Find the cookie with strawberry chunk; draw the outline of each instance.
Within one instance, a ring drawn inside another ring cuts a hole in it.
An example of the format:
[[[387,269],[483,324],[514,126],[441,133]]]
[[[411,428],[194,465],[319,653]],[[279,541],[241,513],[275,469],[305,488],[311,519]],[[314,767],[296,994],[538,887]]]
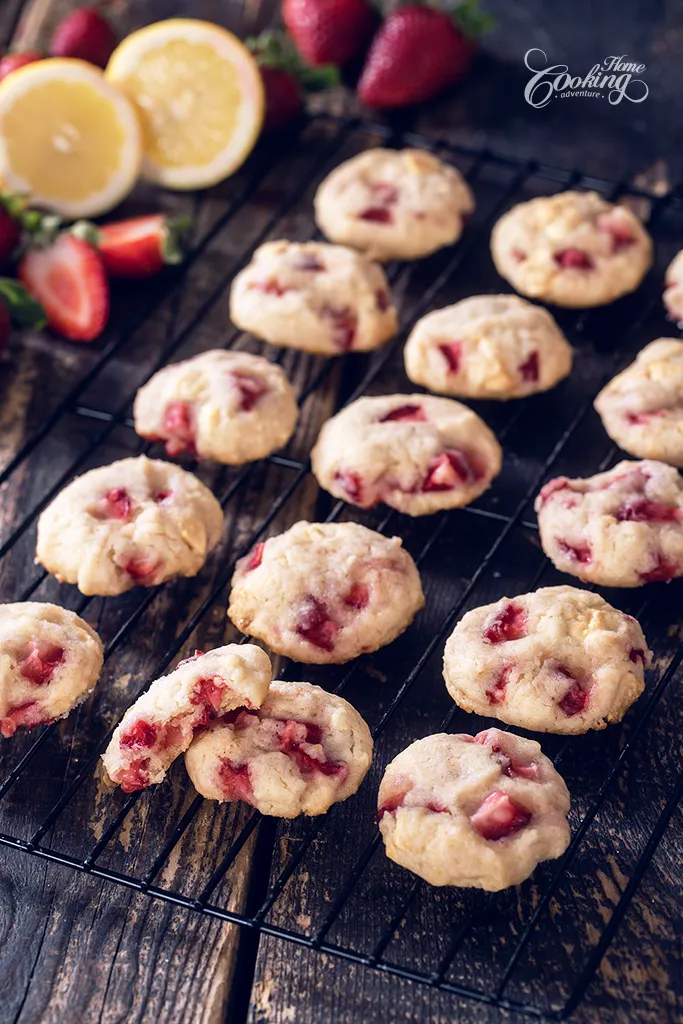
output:
[[[638,287],[652,263],[652,240],[637,216],[624,206],[613,205],[594,192],[565,191],[554,195],[538,197],[515,206],[496,223],[491,236],[491,251],[498,272],[519,292],[529,297],[567,307],[589,307],[608,304]]]
[[[683,342],[677,339],[661,338],[652,342],[639,352],[634,362],[610,381],[597,396],[594,405],[601,418],[606,432],[622,449],[641,458],[659,460],[683,468]]]
[[[566,785],[537,742],[491,728],[474,736],[441,734],[428,736],[409,745],[386,768],[378,794],[379,825],[388,857],[436,886],[474,887],[494,892],[525,881],[541,861],[560,857],[569,844],[570,835],[567,818],[571,803]]]
[[[0,734],[10,738],[19,727],[30,728],[65,717],[93,691],[103,665],[103,647],[100,638],[92,627],[72,611],[52,604],[33,602],[0,604]]]
[[[167,453],[173,457],[186,450],[199,459],[212,459],[225,464],[236,465],[265,457],[289,441],[297,420],[298,408],[292,387],[280,366],[262,357],[243,352],[213,350],[161,369],[138,391],[134,405],[135,429],[140,436],[165,443]]]
[[[543,549],[556,567],[585,581],[611,587],[635,587],[651,582],[667,582],[683,574],[683,480],[674,468],[659,462],[646,460],[641,462],[623,461],[610,470],[587,478],[556,477],[543,487],[535,503]]]
[[[316,223],[331,241],[359,249],[370,258],[381,261],[418,259],[456,242],[461,236],[466,219],[475,208],[473,192],[458,170],[427,151],[416,149],[390,150],[375,147],[346,161],[334,169],[321,184],[314,199]]]
[[[263,704],[257,709],[239,709],[217,719],[195,739],[185,754],[186,769],[197,791],[206,798],[221,801],[243,800],[265,814],[284,818],[324,814],[332,804],[345,800],[357,791],[371,764],[373,743],[368,726],[358,712],[344,699],[306,682],[287,682],[278,680],[272,682]]]
[[[328,356],[376,349],[393,337],[398,329],[397,313],[393,305],[387,280],[381,267],[348,248],[313,242],[302,243],[279,240],[265,243],[256,250],[250,263],[233,281],[230,297],[230,316],[236,326],[272,344]]]
[[[102,761],[110,779],[128,793],[161,783],[174,760],[188,749],[196,733],[217,717],[240,709],[253,710],[259,707],[266,696],[272,675],[271,661],[262,649],[254,645],[231,644],[205,653],[197,650],[193,657],[181,661],[169,675],[156,679],[125,713],[102,757]]]
[[[494,435],[482,420],[467,407],[449,399],[416,394],[398,395],[359,398],[325,423],[311,455],[313,471],[321,486],[330,493],[360,507],[369,508],[382,501],[407,515],[417,516],[466,505],[486,490],[501,469],[502,451]]]
[[[136,586],[155,586],[175,576],[195,576],[203,566],[209,553],[218,543],[222,534],[223,514],[220,504],[208,488],[194,475],[172,464],[140,456],[123,460],[87,472],[67,485],[48,506],[39,517],[36,559],[61,582],[73,583],[86,595],[116,596]]]
[[[572,349],[554,319],[545,309],[512,295],[485,295],[467,298],[451,306],[429,313],[416,323],[404,348],[405,370],[410,380],[435,392],[467,398],[501,400],[524,397],[552,388],[572,370]]]
[[[644,689],[644,671],[651,663],[651,654],[638,621],[613,607],[595,593],[566,586],[542,589],[471,610],[460,620],[445,645],[443,673],[447,689],[459,708],[485,716],[492,716],[511,725],[540,732],[579,734],[620,721]]]
[[[310,523],[301,521],[282,534],[260,543],[236,563],[227,615],[242,632],[261,639],[274,651],[303,663],[343,663],[388,644],[406,629],[424,602],[418,569],[398,537],[389,538],[355,523]]]

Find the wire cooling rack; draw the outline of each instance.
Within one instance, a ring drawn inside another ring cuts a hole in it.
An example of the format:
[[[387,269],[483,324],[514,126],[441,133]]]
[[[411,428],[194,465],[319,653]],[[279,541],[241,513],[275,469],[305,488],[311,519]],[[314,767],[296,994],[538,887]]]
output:
[[[2,600],[52,600],[74,609],[98,628],[107,646],[104,674],[93,697],[67,720],[17,735],[0,747],[0,843],[186,908],[475,1000],[542,1018],[565,1019],[579,1003],[642,881],[683,792],[680,712],[670,696],[683,658],[674,610],[680,584],[605,594],[619,607],[638,616],[657,657],[645,693],[622,725],[584,738],[541,737],[572,791],[572,843],[561,860],[541,865],[529,882],[501,894],[433,889],[386,860],[373,819],[377,786],[386,762],[411,741],[438,730],[475,731],[493,722],[470,717],[453,706],[442,685],[440,660],[445,639],[464,610],[500,597],[567,580],[542,555],[531,505],[542,482],[559,472],[588,475],[613,465],[618,457],[591,408],[600,386],[646,342],[673,329],[663,321],[660,281],[683,227],[683,200],[677,189],[656,199],[627,186],[347,119],[318,114],[308,121],[294,146],[259,149],[242,172],[221,188],[183,200],[155,195],[154,202],[184,202],[193,214],[197,236],[185,265],[160,281],[115,292],[116,317],[101,345],[81,348],[38,338],[25,339],[32,374],[47,384],[26,413],[20,440],[0,471]],[[264,535],[280,531],[301,518],[351,519],[402,538],[421,569],[428,607],[395,644],[344,667],[280,666],[283,677],[309,679],[351,699],[371,725],[376,744],[374,765],[358,795],[318,819],[277,822],[241,805],[218,806],[195,796],[179,762],[161,786],[128,796],[103,789],[98,758],[127,705],[183,654],[238,638],[224,618],[234,561]],[[316,491],[307,456],[322,420],[358,395],[413,389],[402,372],[401,346],[414,321],[426,312],[472,294],[509,290],[494,271],[488,250],[489,231],[501,213],[519,200],[569,187],[594,188],[611,200],[626,195],[648,206],[659,263],[638,292],[603,310],[555,313],[577,351],[573,375],[549,394],[511,403],[471,403],[495,430],[506,452],[504,471],[489,492],[468,508],[411,521],[383,507],[363,513]],[[220,345],[258,351],[282,363],[298,389],[303,421],[284,452],[238,469],[184,463],[213,487],[226,512],[226,537],[199,577],[110,599],[85,598],[33,566],[36,517],[75,474],[139,451],[161,452],[135,437],[129,412],[135,391],[159,366]],[[317,184],[339,161],[375,144],[423,146],[459,166],[474,188],[478,206],[459,244],[417,264],[389,266],[388,272],[402,315],[401,337],[371,356],[327,360],[265,347],[231,329],[226,312],[231,278],[267,237],[315,238],[311,200]],[[18,372],[11,387],[26,386]]]

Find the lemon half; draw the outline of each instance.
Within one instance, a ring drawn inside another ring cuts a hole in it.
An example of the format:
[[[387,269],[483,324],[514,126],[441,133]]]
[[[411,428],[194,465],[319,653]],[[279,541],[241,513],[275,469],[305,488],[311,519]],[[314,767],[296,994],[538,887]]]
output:
[[[16,71],[0,83],[0,176],[4,190],[27,194],[33,204],[47,207],[68,218],[93,216],[111,209],[131,191],[139,172],[141,161],[141,132],[136,112],[127,97],[109,83],[98,69],[81,60],[56,58],[30,64]]]
[[[207,22],[190,19],[170,19],[149,26],[131,34],[114,51],[105,73],[108,81],[124,91],[137,108],[143,132],[143,176],[153,182],[178,190],[207,187],[224,179],[242,164],[255,144],[264,117],[264,94],[260,72],[255,60],[241,42],[227,30]]]

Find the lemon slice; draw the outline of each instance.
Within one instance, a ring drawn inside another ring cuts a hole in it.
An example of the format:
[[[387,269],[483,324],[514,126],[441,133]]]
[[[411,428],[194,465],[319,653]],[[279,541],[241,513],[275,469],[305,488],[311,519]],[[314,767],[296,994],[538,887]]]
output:
[[[141,160],[141,131],[134,108],[128,99],[104,78],[102,72],[84,61],[58,58],[44,60],[24,66],[0,82],[0,176],[5,190],[27,194],[32,203],[49,208],[68,218],[93,216],[111,209],[131,191],[139,172]]]
[[[264,112],[264,93],[259,69],[251,54],[235,36],[217,25],[194,19],[169,19],[146,27],[128,36],[113,53],[105,73],[108,80],[124,91],[138,108],[143,132],[143,176],[149,180],[177,190],[207,187],[224,179],[242,164],[254,146],[262,124]]]

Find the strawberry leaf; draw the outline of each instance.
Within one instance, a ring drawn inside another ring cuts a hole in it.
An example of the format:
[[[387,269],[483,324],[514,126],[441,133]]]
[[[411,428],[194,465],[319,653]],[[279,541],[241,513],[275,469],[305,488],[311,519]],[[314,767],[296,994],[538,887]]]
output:
[[[13,279],[0,276],[0,299],[7,307],[14,322],[21,327],[32,327],[39,329],[45,326],[47,322],[44,311],[41,305],[23,286]]]
[[[333,65],[313,67],[303,61],[289,36],[280,31],[270,30],[262,33],[257,37],[251,37],[246,40],[246,45],[254,55],[259,65],[285,71],[295,78],[306,91],[313,92],[328,89],[339,82],[339,70]]]
[[[463,0],[452,11],[455,20],[464,33],[469,37],[475,39],[489,31],[495,26],[496,20],[492,15],[480,9],[478,0]]]
[[[166,218],[164,236],[162,247],[162,255],[164,262],[169,265],[177,265],[184,259],[186,238],[190,228],[191,222],[189,217]]]

